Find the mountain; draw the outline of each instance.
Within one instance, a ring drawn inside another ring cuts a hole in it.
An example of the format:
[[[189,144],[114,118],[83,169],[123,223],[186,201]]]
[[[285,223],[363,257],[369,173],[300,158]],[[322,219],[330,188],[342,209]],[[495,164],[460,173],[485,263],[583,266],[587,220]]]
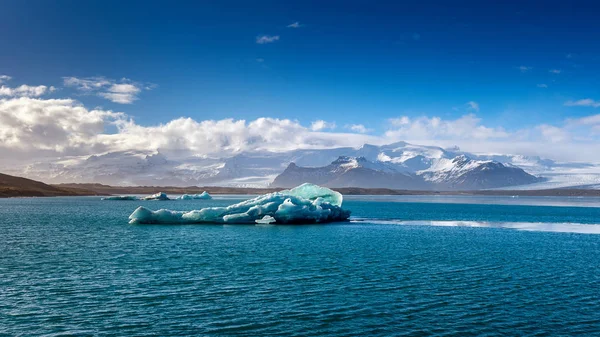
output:
[[[65,187],[65,188],[48,185],[44,183],[24,178],[3,174],[0,173],[0,197],[32,197],[61,196],[88,195],[99,195],[98,193],[79,188]]]
[[[297,185],[299,181],[306,182],[332,187],[348,187],[381,188],[421,190],[427,189],[427,184],[417,176],[407,172],[403,172],[397,168],[392,164],[368,161],[365,157],[352,157],[342,156],[327,166],[314,168],[308,167],[300,167],[293,163],[289,164],[285,171],[275,178],[272,185],[276,187],[292,187]]]
[[[118,186],[219,186],[227,187],[262,188],[269,186],[292,162],[299,168],[325,168],[341,157],[365,159],[353,170],[336,171],[337,184],[344,185],[362,183],[365,176],[370,175],[369,181],[376,186],[388,187],[389,175],[395,175],[394,181],[408,188],[422,189],[422,185],[446,189],[452,189],[461,186],[472,188],[506,188],[497,186],[509,186],[513,189],[539,189],[575,187],[600,188],[600,165],[593,163],[564,163],[541,157],[506,154],[479,154],[464,152],[457,148],[445,148],[412,144],[405,142],[397,142],[392,144],[380,145],[366,144],[359,148],[345,147],[325,149],[300,149],[283,152],[255,151],[240,152],[235,155],[195,155],[157,151],[134,151],[112,152],[90,156],[70,157],[55,161],[29,163],[22,167],[0,168],[3,172],[53,184],[66,183],[99,183]],[[462,155],[470,159],[469,174],[463,175],[458,163],[452,164],[453,159]],[[544,178],[530,184],[532,178],[510,168],[523,169],[526,173]],[[472,165],[479,165],[482,173],[477,174]],[[295,169],[298,180],[303,174],[300,169]],[[368,165],[375,165],[386,167],[382,170]],[[493,177],[489,172],[499,172]]]
[[[526,172],[522,169],[514,166],[490,160],[484,161],[473,160],[465,155],[460,155],[452,159],[444,159],[440,160],[434,165],[428,169],[417,173],[424,179],[434,185],[437,189],[444,190],[474,190],[507,187],[530,184],[542,181],[545,179],[536,177]]]
[[[423,190],[476,190],[530,184],[542,180],[519,168],[494,161],[482,161],[474,160],[464,155],[459,155],[452,159],[441,158],[433,160],[434,164],[425,170],[419,170],[413,173],[414,168],[425,161],[425,156],[417,161],[409,160],[410,165],[406,165],[407,160],[394,162],[369,161],[364,157],[350,157],[342,156],[325,167],[300,167],[293,163],[288,166],[285,171],[274,179],[272,185],[276,187],[293,187],[300,181],[313,183],[331,187],[391,188],[396,189]]]

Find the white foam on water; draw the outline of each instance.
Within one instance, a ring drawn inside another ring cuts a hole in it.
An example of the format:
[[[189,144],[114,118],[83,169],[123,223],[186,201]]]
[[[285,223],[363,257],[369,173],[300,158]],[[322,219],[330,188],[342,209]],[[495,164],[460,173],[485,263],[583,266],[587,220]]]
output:
[[[517,230],[521,231],[544,232],[570,233],[587,234],[600,234],[600,224],[564,223],[534,222],[498,222],[476,221],[430,221],[426,220],[420,221],[413,220],[405,221],[398,219],[380,219],[358,218],[352,218],[350,222],[355,223],[382,224],[390,224],[414,226],[458,227],[500,228]]]

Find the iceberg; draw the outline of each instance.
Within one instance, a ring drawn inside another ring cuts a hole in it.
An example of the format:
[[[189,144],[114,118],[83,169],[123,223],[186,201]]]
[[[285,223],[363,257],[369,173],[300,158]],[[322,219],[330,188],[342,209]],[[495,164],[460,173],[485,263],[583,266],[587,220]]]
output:
[[[147,196],[142,198],[141,200],[170,200],[167,195],[163,192],[158,192],[158,193]]]
[[[181,200],[185,200],[202,199],[207,200],[212,199],[212,197],[208,192],[204,191],[203,193],[199,194],[184,194],[177,198],[177,199]]]
[[[225,207],[210,207],[189,211],[175,211],[164,209],[153,211],[141,206],[136,209],[129,217],[131,224],[227,224],[281,224],[304,223],[323,223],[345,221],[350,217],[350,211],[341,208],[343,198],[340,193],[326,188],[311,184],[304,184],[292,189],[271,193]]]
[[[100,200],[137,200],[139,199],[135,196],[110,196],[108,197],[104,197]]]

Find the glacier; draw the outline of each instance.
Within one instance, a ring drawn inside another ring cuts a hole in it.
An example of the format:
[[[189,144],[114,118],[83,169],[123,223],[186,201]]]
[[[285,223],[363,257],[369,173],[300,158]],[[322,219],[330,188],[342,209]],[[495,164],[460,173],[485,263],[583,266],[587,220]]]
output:
[[[111,196],[107,197],[103,197],[101,200],[113,201],[128,200],[130,201],[137,200],[139,199],[135,196]]]
[[[200,194],[184,194],[178,197],[177,199],[180,200],[187,200],[202,199],[207,200],[212,199],[212,196],[207,192],[205,191]]]
[[[349,220],[350,212],[341,208],[343,197],[340,193],[321,186],[306,183],[291,189],[267,194],[225,207],[210,207],[189,211],[175,211],[164,209],[153,211],[141,206],[136,209],[129,217],[131,224],[262,224],[325,223]]]

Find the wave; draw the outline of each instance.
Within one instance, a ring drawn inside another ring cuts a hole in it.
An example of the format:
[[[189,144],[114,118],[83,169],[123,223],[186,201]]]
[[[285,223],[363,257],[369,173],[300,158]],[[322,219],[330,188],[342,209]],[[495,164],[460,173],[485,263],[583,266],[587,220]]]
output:
[[[389,224],[415,226],[457,227],[499,228],[504,229],[509,229],[522,231],[543,232],[571,233],[586,234],[600,234],[600,224],[566,223],[534,222],[499,222],[477,221],[442,221],[414,220],[406,221],[398,219],[382,219],[360,218],[351,218],[349,222],[356,223],[383,224]]]

